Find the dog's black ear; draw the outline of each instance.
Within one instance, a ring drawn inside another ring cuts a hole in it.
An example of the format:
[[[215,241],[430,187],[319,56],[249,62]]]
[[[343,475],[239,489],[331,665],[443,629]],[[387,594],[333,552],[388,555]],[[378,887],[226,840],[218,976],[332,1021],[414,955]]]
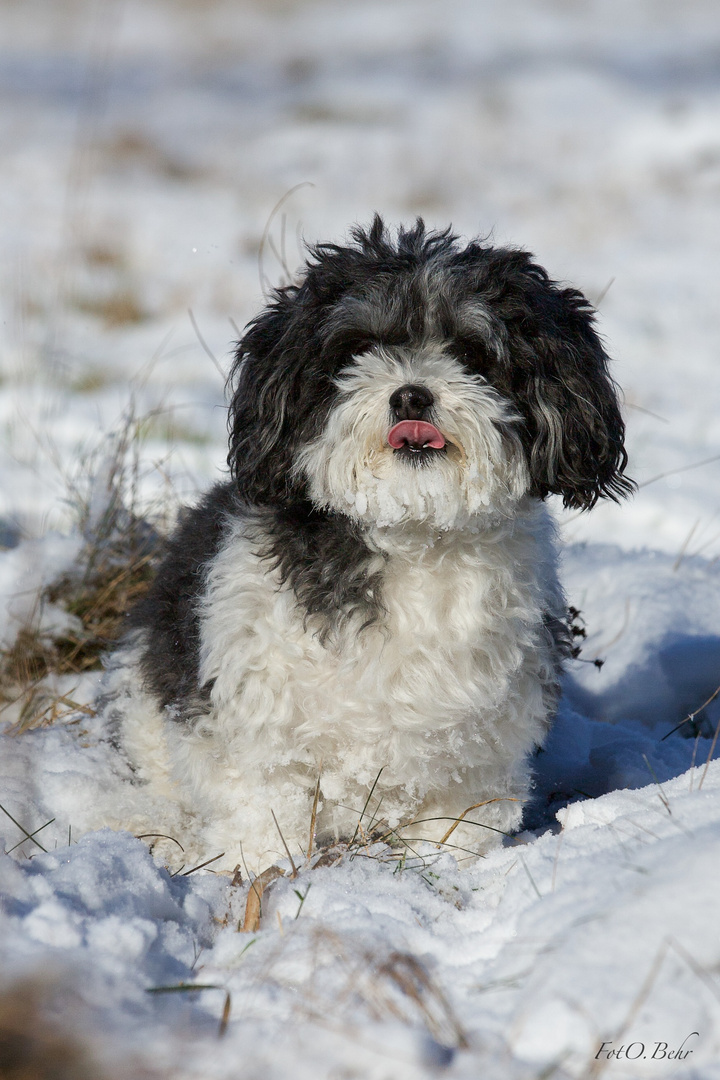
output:
[[[312,421],[314,397],[321,394],[326,382],[320,372],[316,379],[308,378],[307,370],[315,329],[302,297],[303,287],[289,286],[276,292],[269,306],[249,324],[238,346],[229,379],[231,394],[228,420],[229,434],[228,466],[239,493],[257,505],[283,503],[301,495],[302,482],[293,474],[293,459],[300,436],[307,439]]]
[[[578,290],[558,286],[525,253],[515,252],[499,307],[504,310],[510,356],[509,388],[525,421],[523,435],[529,462],[533,494],[543,498],[549,494],[561,495],[565,506],[588,510],[602,497],[618,500],[631,492],[635,485],[623,475],[628,460],[624,445],[624,425],[619,406],[617,388],[608,371],[608,359],[594,326],[594,310]]]
[[[309,249],[309,258],[298,283],[275,290],[268,306],[249,324],[238,346],[228,382],[230,388],[228,464],[239,493],[255,505],[284,504],[304,498],[306,481],[293,468],[298,446],[310,440],[321,428],[337,389],[333,379],[343,360],[350,356],[349,343],[327,323],[328,312],[357,277],[367,276],[369,254],[381,268],[390,251],[383,221],[377,216],[367,234],[357,228],[353,233],[355,246],[317,245]]]

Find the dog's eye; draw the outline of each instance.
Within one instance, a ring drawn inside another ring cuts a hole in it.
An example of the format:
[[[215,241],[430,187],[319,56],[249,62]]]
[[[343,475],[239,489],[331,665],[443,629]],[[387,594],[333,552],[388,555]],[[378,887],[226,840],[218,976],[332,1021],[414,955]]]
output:
[[[353,355],[360,355],[369,351],[379,343],[371,338],[361,338],[350,343],[350,350]]]
[[[457,359],[461,361],[468,369],[476,373],[484,374],[490,370],[496,360],[485,343],[473,338],[465,337],[459,337],[454,339],[452,346],[452,350]]]
[[[378,344],[366,335],[360,336],[352,335],[334,336],[323,344],[324,365],[337,370],[352,363],[353,359],[362,355]]]
[[[341,354],[348,359],[366,352],[375,345],[377,345],[377,341],[366,335],[356,335],[354,334],[332,339],[331,345],[333,352]]]

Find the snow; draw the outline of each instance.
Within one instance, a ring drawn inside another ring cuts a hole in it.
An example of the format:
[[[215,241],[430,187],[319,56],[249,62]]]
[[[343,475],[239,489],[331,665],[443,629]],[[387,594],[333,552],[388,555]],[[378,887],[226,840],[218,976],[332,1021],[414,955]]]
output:
[[[129,1039],[140,1060],[165,1064],[174,1076],[339,1075],[332,1070],[350,1064],[358,1076],[432,1076],[439,1062],[448,1076],[532,1076],[554,1062],[562,1075],[584,1076],[602,1044],[643,1044],[652,1063],[613,1062],[611,1076],[675,1076],[673,1063],[653,1055],[660,1044],[675,1050],[691,1032],[693,1075],[716,1076],[719,988],[711,973],[720,960],[716,915],[720,766],[713,762],[700,788],[703,766],[664,785],[664,803],[655,788],[612,792],[561,811],[564,828],[497,851],[473,866],[459,870],[451,856],[428,852],[400,872],[373,849],[337,866],[305,870],[276,884],[264,912],[264,929],[252,936],[237,930],[248,888],[208,874],[172,877],[154,864],[142,840],[105,830],[23,862],[2,858],[4,978],[49,966],[73,1002],[73,1023],[100,1030],[117,1053]],[[149,989],[193,983],[218,989],[173,995],[149,994]],[[222,1040],[216,1034],[225,991],[231,996],[231,1021]],[[415,996],[400,991],[403,979],[416,986]]]
[[[378,208],[393,222],[423,214],[429,223],[528,247],[556,278],[575,283],[600,305],[600,324],[625,396],[631,473],[641,485],[633,501],[579,516],[559,510],[568,596],[586,622],[582,658],[570,666],[558,720],[536,764],[536,792],[521,835],[476,863],[460,863],[428,846],[401,866],[380,846],[290,876],[290,865],[266,894],[260,931],[240,933],[249,884],[185,864],[172,841],[94,828],[99,820],[155,819],[172,835],[172,819],[127,782],[92,715],[70,711],[53,724],[0,738],[0,977],[0,1001],[27,977],[49,990],[48,1021],[91,1048],[101,1076],[341,1078],[720,1077],[720,940],[717,923],[720,769],[712,739],[720,720],[720,697],[700,709],[720,683],[720,439],[716,369],[720,20],[714,0],[592,0],[577,6],[560,0],[332,2],[328,0],[122,0],[37,0],[20,5],[0,2],[0,207],[0,479],[0,646],[7,649],[28,617],[49,634],[70,617],[57,606],[37,607],[38,591],[75,564],[83,541],[76,528],[78,496],[97,497],[88,480],[132,412],[141,430],[136,509],[192,498],[221,473],[224,457],[223,380],[192,325],[225,371],[236,332],[263,302],[257,255],[272,206],[296,184],[269,230],[293,269],[299,241],[339,238]],[[92,673],[60,686],[75,702],[91,702],[97,679]],[[284,271],[266,244],[262,271],[274,283]]]
[[[56,580],[74,564],[82,546],[82,539],[77,535],[62,535],[52,532],[39,539],[28,539],[2,554],[0,561],[0,648],[11,647],[20,629],[32,621],[43,634],[59,633],[63,627],[69,625],[73,617],[55,605],[43,603],[38,611],[38,599],[44,587]]]

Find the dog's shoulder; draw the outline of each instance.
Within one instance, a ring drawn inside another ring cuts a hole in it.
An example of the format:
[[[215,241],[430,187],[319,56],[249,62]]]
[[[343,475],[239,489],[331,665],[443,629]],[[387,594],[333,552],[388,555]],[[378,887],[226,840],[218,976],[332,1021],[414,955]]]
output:
[[[152,586],[147,596],[130,615],[132,627],[145,625],[157,605],[174,610],[179,605],[198,595],[202,588],[203,569],[213,560],[222,544],[230,522],[243,514],[243,506],[231,484],[217,484],[196,506],[182,508],[175,529],[165,542],[165,550]]]
[[[143,600],[128,614],[129,632],[138,635],[142,643],[140,664],[144,683],[163,706],[173,705],[180,699],[197,692],[198,650],[200,635],[200,606],[208,571],[221,547],[232,522],[246,512],[233,484],[216,484],[197,505],[182,509],[176,527],[165,543],[165,551],[152,584]]]

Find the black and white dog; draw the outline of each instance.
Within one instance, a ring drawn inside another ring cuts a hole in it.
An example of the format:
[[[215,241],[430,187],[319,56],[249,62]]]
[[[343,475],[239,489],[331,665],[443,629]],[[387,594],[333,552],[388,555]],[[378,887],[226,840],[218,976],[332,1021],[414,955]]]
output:
[[[185,809],[197,832],[197,848],[260,871],[283,851],[271,810],[294,854],[307,847],[314,791],[320,775],[318,837],[351,836],[375,780],[374,818],[407,838],[439,840],[467,809],[479,803],[449,838],[458,850],[480,853],[519,825],[530,782],[528,756],[544,739],[557,702],[559,670],[570,649],[565,604],[557,577],[553,526],[542,500],[552,492],[579,510],[628,494],[623,422],[590,306],[578,291],[555,284],[528,253],[426,231],[422,221],[391,236],[377,216],[369,230],[354,229],[349,246],[315,246],[299,283],[280,289],[241,339],[231,377],[229,477],[182,517],[150,593],[133,616],[133,628],[109,675],[120,744],[141,779]]]

